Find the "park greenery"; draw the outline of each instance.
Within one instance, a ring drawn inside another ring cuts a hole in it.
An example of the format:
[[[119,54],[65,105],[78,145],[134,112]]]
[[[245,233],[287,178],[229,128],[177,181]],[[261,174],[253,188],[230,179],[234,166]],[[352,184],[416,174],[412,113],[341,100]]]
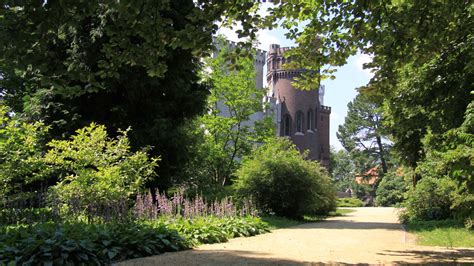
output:
[[[336,206],[334,188],[325,169],[319,163],[307,160],[304,160],[305,154],[301,154],[294,146],[290,140],[284,139],[280,139],[265,144],[256,149],[252,155],[243,159],[242,167],[236,173],[237,177],[235,185],[237,195],[244,197],[247,195],[253,195],[258,208],[264,211],[276,213],[276,215],[293,218],[301,218],[305,215],[311,215],[324,214],[334,210]]]
[[[257,216],[275,214],[291,218],[303,218],[308,215],[326,215],[336,208],[335,190],[353,189],[355,197],[373,196],[377,205],[397,205],[403,207],[400,218],[416,231],[433,225],[422,220],[448,220],[447,226],[473,228],[474,212],[474,74],[474,5],[469,1],[283,1],[272,6],[264,16],[259,11],[260,1],[104,1],[11,1],[0,4],[0,221],[0,264],[78,264],[85,263],[108,264],[123,260],[185,249],[201,243],[221,242],[233,237],[254,235],[265,232],[270,227]],[[261,99],[265,91],[256,89],[253,57],[257,30],[282,27],[299,46],[287,52],[294,58],[287,67],[308,69],[294,84],[300,89],[316,88],[323,78],[332,78],[335,68],[346,63],[348,57],[359,52],[373,56],[367,65],[375,75],[349,106],[349,113],[338,134],[345,150],[333,152],[329,172],[316,162],[309,161],[288,140],[276,138],[272,121],[267,119],[251,125],[247,121],[251,115],[264,110]],[[246,39],[230,50],[220,39],[220,50],[215,51],[213,38],[220,27],[233,27],[238,35]],[[370,186],[355,183],[353,177],[379,165],[379,181]],[[338,203],[360,205],[356,198]]]

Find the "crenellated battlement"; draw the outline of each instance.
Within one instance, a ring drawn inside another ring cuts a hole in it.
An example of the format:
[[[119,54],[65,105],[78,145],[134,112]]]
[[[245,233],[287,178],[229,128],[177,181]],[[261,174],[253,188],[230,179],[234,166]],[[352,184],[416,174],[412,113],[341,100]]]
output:
[[[267,51],[261,49],[255,48],[254,48],[256,51],[255,59],[255,63],[260,65],[263,67],[265,64],[267,60]],[[226,40],[227,45],[230,49],[234,49],[238,47],[240,45],[239,43],[234,41]],[[218,47],[215,36],[213,39],[214,45],[215,45],[217,50],[220,50],[220,47]]]
[[[296,47],[280,47],[280,45],[276,44],[271,44],[270,46],[269,53],[270,55],[283,56],[283,54],[287,51],[292,49]]]
[[[322,105],[320,107],[321,112],[326,113],[331,113],[331,107]]]
[[[285,57],[285,53],[295,47],[281,47],[277,44],[271,44],[268,54],[267,61],[267,82],[270,83],[270,80],[274,79],[283,78],[292,78],[301,74],[305,70],[301,69],[284,69],[283,65],[287,63],[291,62],[291,58]]]

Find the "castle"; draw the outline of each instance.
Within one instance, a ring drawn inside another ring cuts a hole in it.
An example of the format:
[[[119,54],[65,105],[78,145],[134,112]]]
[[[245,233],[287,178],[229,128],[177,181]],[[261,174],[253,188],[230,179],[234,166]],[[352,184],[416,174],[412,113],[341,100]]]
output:
[[[329,167],[330,150],[329,139],[329,132],[331,108],[324,105],[324,86],[319,86],[316,84],[313,90],[305,91],[296,89],[292,83],[293,79],[305,71],[304,69],[284,69],[283,65],[292,59],[285,57],[285,52],[291,48],[285,47],[281,47],[277,44],[271,44],[268,52],[258,49],[254,62],[256,73],[256,84],[257,88],[263,89],[264,66],[267,65],[266,78],[268,89],[263,101],[267,103],[268,107],[264,112],[256,113],[251,117],[250,122],[262,119],[266,116],[272,116],[276,128],[276,132],[278,136],[290,138],[300,151],[308,150],[308,159],[320,161],[322,165]],[[228,43],[231,49],[236,45],[233,41]]]

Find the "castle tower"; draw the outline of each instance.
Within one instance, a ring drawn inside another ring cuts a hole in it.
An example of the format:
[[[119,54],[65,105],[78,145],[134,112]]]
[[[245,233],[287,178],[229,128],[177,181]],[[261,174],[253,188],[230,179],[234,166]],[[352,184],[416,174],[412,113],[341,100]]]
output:
[[[316,84],[313,90],[306,91],[295,89],[292,84],[293,80],[304,72],[304,69],[284,69],[283,65],[291,60],[291,58],[286,58],[283,53],[292,48],[281,47],[277,44],[272,44],[268,52],[267,63],[267,83],[269,87],[268,96],[276,99],[276,105],[278,110],[276,113],[276,119],[277,135],[289,137],[300,151],[308,150],[308,159],[320,161],[324,166],[329,166],[329,123],[331,108],[321,104],[319,84]]]

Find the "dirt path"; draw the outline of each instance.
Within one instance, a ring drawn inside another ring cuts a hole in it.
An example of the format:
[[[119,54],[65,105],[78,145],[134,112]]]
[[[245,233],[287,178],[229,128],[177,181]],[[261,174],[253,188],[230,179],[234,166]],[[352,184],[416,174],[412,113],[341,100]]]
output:
[[[444,265],[448,263],[474,265],[474,249],[449,249],[438,247],[426,247],[415,245],[413,237],[406,233],[397,221],[395,210],[391,208],[354,208],[355,212],[342,217],[335,217],[322,222],[305,224],[285,229],[280,229],[270,233],[253,237],[233,239],[226,243],[207,245],[201,246],[193,250],[171,253],[124,262],[118,265],[266,265],[334,264],[338,265],[351,264],[402,264],[415,263],[440,264]]]

